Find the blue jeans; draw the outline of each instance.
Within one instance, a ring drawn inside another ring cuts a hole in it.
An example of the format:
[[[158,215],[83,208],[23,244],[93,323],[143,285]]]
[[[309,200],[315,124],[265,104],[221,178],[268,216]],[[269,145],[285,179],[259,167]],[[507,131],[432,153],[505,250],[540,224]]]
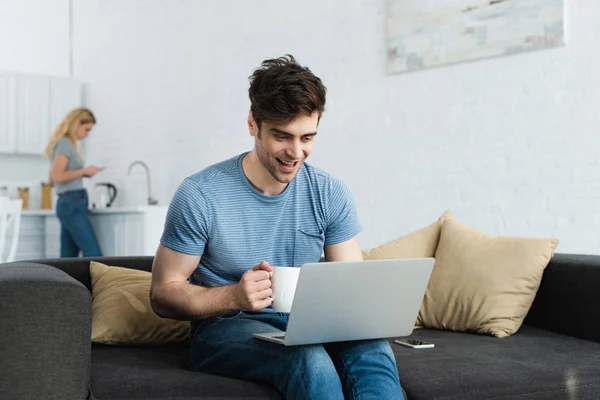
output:
[[[60,194],[57,203],[56,212],[61,224],[60,245],[60,257],[77,257],[81,251],[84,257],[96,257],[103,256],[87,212],[88,206],[88,197],[85,189],[70,191]]]
[[[321,345],[285,346],[253,338],[251,334],[284,331],[290,314],[237,312],[229,315],[192,322],[190,350],[188,365],[191,370],[264,383],[274,387],[287,399],[384,399],[389,400],[404,399],[394,356],[387,340],[375,340],[329,343]]]

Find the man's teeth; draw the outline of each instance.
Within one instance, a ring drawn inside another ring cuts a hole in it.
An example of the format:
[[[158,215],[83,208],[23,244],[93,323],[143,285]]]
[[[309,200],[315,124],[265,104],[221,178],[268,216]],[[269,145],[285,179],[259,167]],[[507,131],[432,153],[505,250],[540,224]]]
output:
[[[292,166],[295,164],[295,161],[290,162],[284,161],[280,159],[278,159],[282,164]]]

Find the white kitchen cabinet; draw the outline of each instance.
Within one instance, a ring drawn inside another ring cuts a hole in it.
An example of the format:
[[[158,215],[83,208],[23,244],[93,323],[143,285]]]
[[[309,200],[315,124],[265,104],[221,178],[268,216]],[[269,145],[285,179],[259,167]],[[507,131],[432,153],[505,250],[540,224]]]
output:
[[[0,153],[35,155],[41,156],[53,131],[71,109],[82,106],[82,84],[70,78],[65,78],[20,74],[16,73],[0,72]]]
[[[0,153],[15,153],[17,148],[16,114],[16,79],[13,75],[5,73],[0,73]]]
[[[167,211],[167,207],[161,206],[140,206],[133,209],[124,208],[120,209],[100,209],[91,211],[90,218],[104,256],[127,256],[154,255],[158,247],[163,229]]]
[[[23,154],[42,155],[42,154],[50,136],[49,128],[50,116],[50,80],[48,77],[36,76],[18,76],[17,81],[17,152]]]
[[[53,213],[48,215],[45,218],[45,227],[44,250],[44,254],[45,258],[60,258],[60,223],[57,217]]]
[[[157,250],[164,226],[167,210],[167,206],[137,206],[130,207],[99,209],[93,209],[89,211],[89,215],[104,256],[153,256]],[[54,210],[26,210],[22,212],[20,236],[17,251],[16,260],[26,260],[50,258],[58,258],[60,254],[60,224]]]
[[[99,242],[103,255],[140,255],[142,251],[143,231],[143,219],[141,214],[133,214],[122,213],[118,214],[110,214],[92,215],[91,220]]]
[[[50,78],[50,117],[49,134],[53,132],[58,125],[64,118],[69,111],[82,105],[82,85],[78,82],[71,79],[63,78]]]
[[[27,260],[42,259],[45,257],[44,234],[44,229],[46,217],[42,215],[23,216],[22,214],[20,228],[19,239],[15,260]],[[9,235],[8,243],[11,243],[12,239],[12,235]]]

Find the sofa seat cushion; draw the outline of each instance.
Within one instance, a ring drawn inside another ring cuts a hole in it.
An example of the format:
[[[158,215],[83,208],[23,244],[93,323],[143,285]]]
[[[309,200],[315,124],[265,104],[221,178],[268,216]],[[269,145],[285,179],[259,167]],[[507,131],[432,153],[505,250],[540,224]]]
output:
[[[500,339],[482,335],[426,329],[415,330],[412,337],[434,342],[435,348],[417,350],[406,348],[392,343],[402,383],[410,400],[496,400],[503,399],[520,400],[597,399],[600,392],[600,343],[582,340],[523,325],[515,335]],[[281,399],[276,391],[264,385],[223,377],[188,371],[185,365],[188,349],[181,345],[173,344],[162,346],[113,346],[94,344],[92,350],[91,391],[94,399],[102,400],[107,399]]]
[[[91,384],[92,399],[102,400],[109,399],[115,400],[124,399],[179,399],[282,399],[276,391],[261,384],[207,374],[193,372],[186,369],[187,347],[179,344],[172,344],[160,346],[122,346],[93,344],[92,351]]]
[[[433,342],[436,346],[431,349],[411,349],[392,343],[398,366],[402,384],[410,400],[464,400],[475,399],[479,400],[502,399],[519,400],[598,399],[600,394],[600,343],[575,338],[554,333],[522,324],[521,328],[515,335],[500,339],[482,335],[425,329],[416,329],[411,337]]]

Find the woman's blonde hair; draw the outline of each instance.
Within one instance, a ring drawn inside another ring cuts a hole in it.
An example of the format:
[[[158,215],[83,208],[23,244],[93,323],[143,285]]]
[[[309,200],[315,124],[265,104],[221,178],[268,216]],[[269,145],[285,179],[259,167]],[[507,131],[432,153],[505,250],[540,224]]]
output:
[[[77,108],[70,111],[54,131],[45,150],[44,154],[46,157],[50,157],[57,143],[61,138],[66,137],[70,140],[77,152],[79,152],[78,139],[76,134],[78,126],[90,123],[96,123],[96,120],[92,112],[86,108]]]

